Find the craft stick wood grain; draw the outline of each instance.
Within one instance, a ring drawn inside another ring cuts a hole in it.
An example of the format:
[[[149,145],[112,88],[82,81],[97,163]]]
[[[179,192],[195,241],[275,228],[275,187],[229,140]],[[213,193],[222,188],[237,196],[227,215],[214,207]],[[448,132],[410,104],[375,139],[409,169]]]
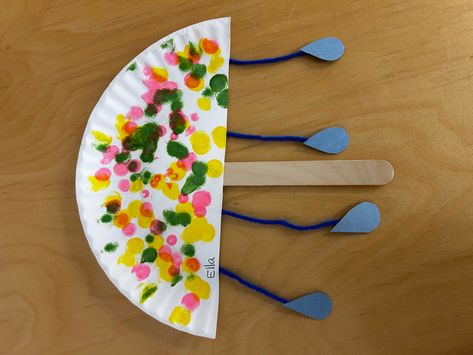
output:
[[[224,186],[279,186],[302,185],[383,185],[391,181],[394,175],[394,170],[391,164],[383,160],[331,160],[327,161],[278,161],[256,162],[227,162],[225,166],[225,171]]]

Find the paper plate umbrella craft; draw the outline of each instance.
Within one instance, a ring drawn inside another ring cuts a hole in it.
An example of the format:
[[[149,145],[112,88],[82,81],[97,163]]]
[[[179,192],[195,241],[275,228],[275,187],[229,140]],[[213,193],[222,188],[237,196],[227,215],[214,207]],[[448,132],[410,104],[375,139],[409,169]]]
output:
[[[225,164],[225,185],[283,185],[292,184],[325,185],[351,185],[384,184],[392,178],[392,167],[384,161],[335,161],[248,163],[224,163],[227,133],[228,81],[229,64],[247,64],[280,61],[311,53],[323,60],[336,60],[343,52],[343,45],[336,39],[330,38],[317,41],[290,55],[253,61],[230,60],[230,22],[227,17],[203,22],[178,31],[151,45],[128,64],[110,83],[91,114],[81,143],[76,176],[76,193],[81,220],[89,243],[100,265],[117,288],[133,303],[159,321],[186,332],[205,337],[215,337],[219,294],[219,272],[281,303],[287,308],[316,319],[323,319],[330,313],[332,305],[327,295],[317,292],[292,300],[287,300],[255,285],[222,267],[219,262],[220,228],[222,214],[255,223],[274,224],[298,230],[310,230],[332,226],[332,232],[370,232],[378,226],[381,217],[375,204],[367,202],[356,205],[344,217],[309,226],[299,226],[284,220],[265,220],[222,209]],[[310,147],[329,154],[340,153],[348,144],[348,135],[343,128],[331,127],[310,137],[278,136],[262,136],[232,132],[227,135],[235,138],[301,142]],[[299,169],[298,180],[284,179],[286,169]]]

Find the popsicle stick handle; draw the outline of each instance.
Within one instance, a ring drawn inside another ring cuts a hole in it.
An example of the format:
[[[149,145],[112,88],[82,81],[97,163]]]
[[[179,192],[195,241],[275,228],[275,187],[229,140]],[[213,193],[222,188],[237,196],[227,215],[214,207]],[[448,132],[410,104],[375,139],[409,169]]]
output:
[[[225,162],[224,186],[290,186],[303,185],[307,186],[314,185],[383,185],[391,181],[394,176],[394,170],[392,166],[389,162],[382,160],[328,160],[324,161],[276,161],[254,162]]]

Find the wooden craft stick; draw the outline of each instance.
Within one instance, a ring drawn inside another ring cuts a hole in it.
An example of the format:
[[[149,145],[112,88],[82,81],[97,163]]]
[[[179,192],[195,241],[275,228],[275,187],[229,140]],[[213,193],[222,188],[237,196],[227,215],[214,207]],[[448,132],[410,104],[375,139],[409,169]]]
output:
[[[391,181],[394,175],[394,170],[392,166],[389,162],[382,160],[328,160],[324,161],[276,161],[254,162],[225,162],[224,186],[271,186],[320,185],[383,185]]]

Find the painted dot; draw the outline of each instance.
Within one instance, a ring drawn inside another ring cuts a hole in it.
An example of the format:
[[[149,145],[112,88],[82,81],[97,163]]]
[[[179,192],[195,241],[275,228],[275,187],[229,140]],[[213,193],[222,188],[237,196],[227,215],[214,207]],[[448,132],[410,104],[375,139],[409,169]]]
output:
[[[210,138],[209,138],[208,134],[204,131],[196,131],[195,133],[191,135],[190,140],[192,147],[194,152],[201,155],[205,154],[210,150],[211,146]]]
[[[223,174],[223,165],[219,160],[215,159],[208,161],[207,164],[208,168],[207,175],[208,176],[212,178],[216,178]]]
[[[178,135],[174,133],[173,132],[170,136],[171,140],[177,140],[178,139]]]
[[[130,223],[126,225],[122,230],[124,234],[124,235],[129,236],[135,235],[134,234],[136,230],[136,225],[134,223]]]
[[[189,196],[184,194],[180,194],[178,198],[179,202],[182,203],[186,203],[188,201],[189,197]]]
[[[192,205],[194,208],[201,207],[206,207],[210,205],[211,201],[211,195],[208,191],[202,190],[195,192],[192,198]]]
[[[186,129],[185,134],[187,136],[189,136],[195,132],[195,126],[190,126]]]
[[[145,189],[142,191],[142,196],[145,198],[149,197],[150,193],[149,190]]]
[[[166,240],[167,242],[170,246],[174,246],[176,244],[177,240],[177,236],[172,234],[168,236]]]
[[[183,260],[182,255],[178,252],[177,251],[172,253],[172,261],[174,266],[176,267],[180,267],[180,264],[181,266]]]
[[[196,113],[192,113],[190,117],[192,121],[198,121],[199,119],[199,115]]]
[[[131,270],[137,279],[137,280],[141,281],[145,279],[149,276],[151,270],[148,264],[137,264],[137,265],[133,266],[132,270]]]
[[[194,210],[194,214],[198,217],[202,217],[206,215],[207,211],[205,207],[196,207]]]
[[[211,108],[211,102],[209,98],[205,97],[202,97],[197,100],[197,104],[200,109],[204,111],[209,111]]]
[[[95,178],[100,181],[107,181],[110,179],[111,173],[110,169],[106,168],[102,168],[98,170],[97,171],[95,174]]]
[[[140,107],[136,106],[132,106],[127,116],[128,116],[133,120],[137,120],[139,119],[143,116],[144,112]]]
[[[145,202],[141,204],[140,209],[140,214],[145,217],[151,217],[153,214],[153,208],[151,203],[149,202]]]
[[[113,169],[116,175],[121,176],[123,176],[127,174],[128,172],[128,168],[127,164],[123,163],[118,163],[120,164],[116,164]]]
[[[118,188],[123,192],[127,192],[130,188],[130,181],[127,179],[121,179],[118,184]]]
[[[198,307],[200,303],[200,299],[196,294],[192,293],[187,293],[189,294],[184,295],[181,301],[182,305],[186,308],[192,311],[193,310],[194,310]]]
[[[214,142],[217,146],[218,147],[222,149],[225,148],[226,144],[226,128],[223,126],[217,126],[212,132],[212,137]]]

